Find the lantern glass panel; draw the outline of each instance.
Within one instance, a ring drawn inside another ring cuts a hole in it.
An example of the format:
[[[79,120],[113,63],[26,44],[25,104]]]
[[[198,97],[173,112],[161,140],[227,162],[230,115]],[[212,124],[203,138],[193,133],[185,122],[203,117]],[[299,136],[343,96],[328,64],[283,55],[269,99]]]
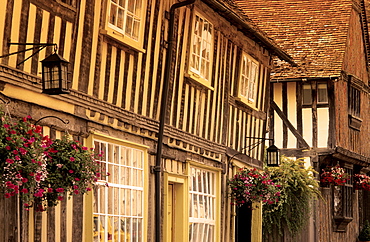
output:
[[[54,66],[50,68],[50,72],[52,77],[50,81],[51,81],[51,88],[58,88],[60,87],[59,78],[60,78],[59,75],[59,66],[57,65],[55,66]]]
[[[273,145],[267,149],[267,165],[270,166],[279,166],[279,151],[277,147]]]
[[[61,88],[65,90],[69,89],[68,88],[68,71],[67,64],[64,64],[64,62],[61,66],[61,86],[62,84]]]

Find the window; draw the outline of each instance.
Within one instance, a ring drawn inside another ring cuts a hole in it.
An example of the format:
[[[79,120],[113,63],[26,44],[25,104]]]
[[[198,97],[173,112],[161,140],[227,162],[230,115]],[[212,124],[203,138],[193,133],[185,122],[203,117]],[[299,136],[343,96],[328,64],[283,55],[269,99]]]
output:
[[[353,177],[352,179],[353,172],[353,168],[345,168],[345,172],[350,175],[350,179],[342,186],[334,186],[334,196],[333,200],[334,218],[336,225],[335,231],[339,232],[345,232],[347,224],[353,219],[353,202],[352,198],[353,194]]]
[[[306,83],[302,84],[302,104],[305,105],[312,105],[314,100],[312,99],[315,98],[317,102],[317,105],[327,105],[328,103],[328,98],[327,83],[325,82],[318,82],[313,84],[311,83]]]
[[[191,182],[189,180],[190,188],[190,201],[189,220],[190,224],[189,231],[189,241],[194,242],[201,242],[206,241],[210,242],[215,241],[215,208],[216,204],[215,202],[216,198],[215,183],[215,173],[205,170],[192,167],[190,173]]]
[[[126,36],[137,41],[139,39],[139,35],[142,16],[141,17],[142,11],[142,0],[110,0],[109,23],[111,27],[117,30]]]
[[[318,83],[317,86],[317,94],[318,104],[327,104],[328,102],[328,101],[327,84],[325,83]]]
[[[258,73],[259,67],[259,63],[247,54],[243,54],[241,66],[240,81],[239,91],[241,98],[250,103],[254,103],[255,102],[256,94],[256,83],[258,83],[258,79],[259,77]]]
[[[350,86],[349,89],[349,114],[356,117],[360,117],[360,108],[361,104],[360,99],[360,91],[354,87]]]
[[[209,21],[202,17],[196,14],[194,21],[193,28],[191,53],[190,62],[190,71],[206,81],[210,81],[211,65],[211,57],[212,53],[211,52],[213,44],[213,25]]]
[[[94,141],[95,150],[101,154],[101,164],[102,174],[109,173],[109,176],[102,176],[94,190],[94,241],[122,241],[126,242],[133,241],[137,242],[144,241],[144,237],[143,233],[144,229],[143,221],[144,205],[144,151],[139,149],[97,140]]]

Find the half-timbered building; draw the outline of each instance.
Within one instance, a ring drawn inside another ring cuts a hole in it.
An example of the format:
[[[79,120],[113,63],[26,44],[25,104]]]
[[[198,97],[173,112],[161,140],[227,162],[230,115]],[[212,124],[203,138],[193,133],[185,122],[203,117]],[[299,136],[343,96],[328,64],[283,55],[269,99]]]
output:
[[[351,175],[368,172],[370,154],[368,149],[370,124],[368,119],[369,103],[369,39],[365,5],[364,0],[314,1],[276,1],[250,0],[252,1],[237,1],[249,16],[295,59],[298,67],[289,67],[278,62],[272,74],[272,104],[270,131],[274,136],[276,144],[283,148],[281,152],[290,157],[302,157],[319,172],[327,166],[340,165]],[[293,241],[355,241],[364,220],[369,219],[368,196],[367,192],[355,191],[353,187],[353,180],[349,180],[344,186],[321,188],[324,200],[318,200],[314,207],[314,213],[307,229],[300,238],[291,240]],[[291,241],[287,237],[282,241]]]
[[[235,208],[231,206],[227,193],[227,180],[240,167],[247,166],[261,169],[264,155],[264,143],[247,150],[255,141],[249,137],[264,138],[266,132],[270,74],[273,55],[291,63],[292,59],[240,12],[231,0],[191,0],[181,2],[156,0],[1,0],[0,8],[0,100],[5,111],[15,118],[31,115],[34,122],[42,126],[43,133],[57,139],[67,132],[87,146],[102,152],[101,163],[111,175],[99,180],[91,193],[85,196],[75,196],[44,212],[22,209],[16,199],[0,198],[1,241],[170,241],[235,241]],[[59,95],[42,94],[40,61],[55,52],[69,62],[69,92]],[[246,234],[245,241],[261,241],[261,210],[252,210],[238,229]]]

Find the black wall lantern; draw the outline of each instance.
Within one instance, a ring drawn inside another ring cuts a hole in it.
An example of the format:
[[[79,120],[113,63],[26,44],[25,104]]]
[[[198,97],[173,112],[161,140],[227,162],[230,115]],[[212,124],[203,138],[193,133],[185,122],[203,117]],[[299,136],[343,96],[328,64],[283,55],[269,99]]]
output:
[[[65,59],[56,53],[57,47],[56,43],[15,43],[9,42],[8,46],[12,45],[27,46],[33,46],[33,47],[25,49],[4,55],[0,57],[2,58],[17,54],[24,52],[33,50],[33,53],[25,59],[16,65],[19,66],[42,50],[43,49],[48,46],[54,46],[54,53],[42,60],[42,93],[48,94],[52,95],[65,94],[69,93],[68,68],[69,62]]]
[[[54,53],[41,61],[42,65],[42,93],[48,94],[52,95],[65,94],[69,93],[68,68],[69,62],[62,57],[56,53]]]
[[[266,150],[266,154],[267,152],[266,158],[267,166],[274,167],[280,166],[279,165],[279,149],[274,145],[270,145]]]
[[[275,167],[279,166],[280,157],[279,150],[274,144],[273,144],[266,149],[266,165],[271,167]],[[257,147],[259,145],[267,140],[273,141],[273,139],[256,137],[246,137],[246,139],[249,139],[258,140],[258,141],[248,146],[243,148],[242,150],[246,150],[250,151]],[[236,153],[229,159],[231,160],[236,155],[237,155],[241,153]]]

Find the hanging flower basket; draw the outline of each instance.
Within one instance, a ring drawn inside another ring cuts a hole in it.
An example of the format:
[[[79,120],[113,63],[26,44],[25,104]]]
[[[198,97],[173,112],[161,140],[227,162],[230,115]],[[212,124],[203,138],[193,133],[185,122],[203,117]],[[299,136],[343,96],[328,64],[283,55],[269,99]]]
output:
[[[31,117],[24,118],[14,122],[7,116],[0,112],[0,177],[0,188],[4,194],[5,198],[19,196],[25,208],[34,207],[36,211],[43,211],[48,207],[56,206],[60,200],[63,200],[66,195],[70,196],[74,194],[83,194],[90,190],[92,186],[100,175],[98,162],[94,158],[93,151],[85,147],[81,146],[78,142],[70,140],[67,135],[61,139],[53,140],[48,137],[41,134],[42,127],[33,125],[30,121]]]
[[[324,169],[322,169],[321,178],[320,180],[323,186],[328,186],[332,185],[337,186],[341,186],[345,184],[350,178],[350,176],[349,174],[345,172],[344,168],[342,168],[338,165],[334,166],[329,166]]]
[[[256,169],[242,168],[232,179],[228,181],[229,186],[231,190],[231,194],[232,204],[240,206],[247,203],[256,203],[260,202],[268,204],[278,203],[280,194],[281,193],[279,184],[275,184],[270,178],[269,174],[262,172],[260,172]]]
[[[361,190],[370,191],[370,177],[364,174],[356,174],[353,176],[354,180],[354,188],[357,190]]]

